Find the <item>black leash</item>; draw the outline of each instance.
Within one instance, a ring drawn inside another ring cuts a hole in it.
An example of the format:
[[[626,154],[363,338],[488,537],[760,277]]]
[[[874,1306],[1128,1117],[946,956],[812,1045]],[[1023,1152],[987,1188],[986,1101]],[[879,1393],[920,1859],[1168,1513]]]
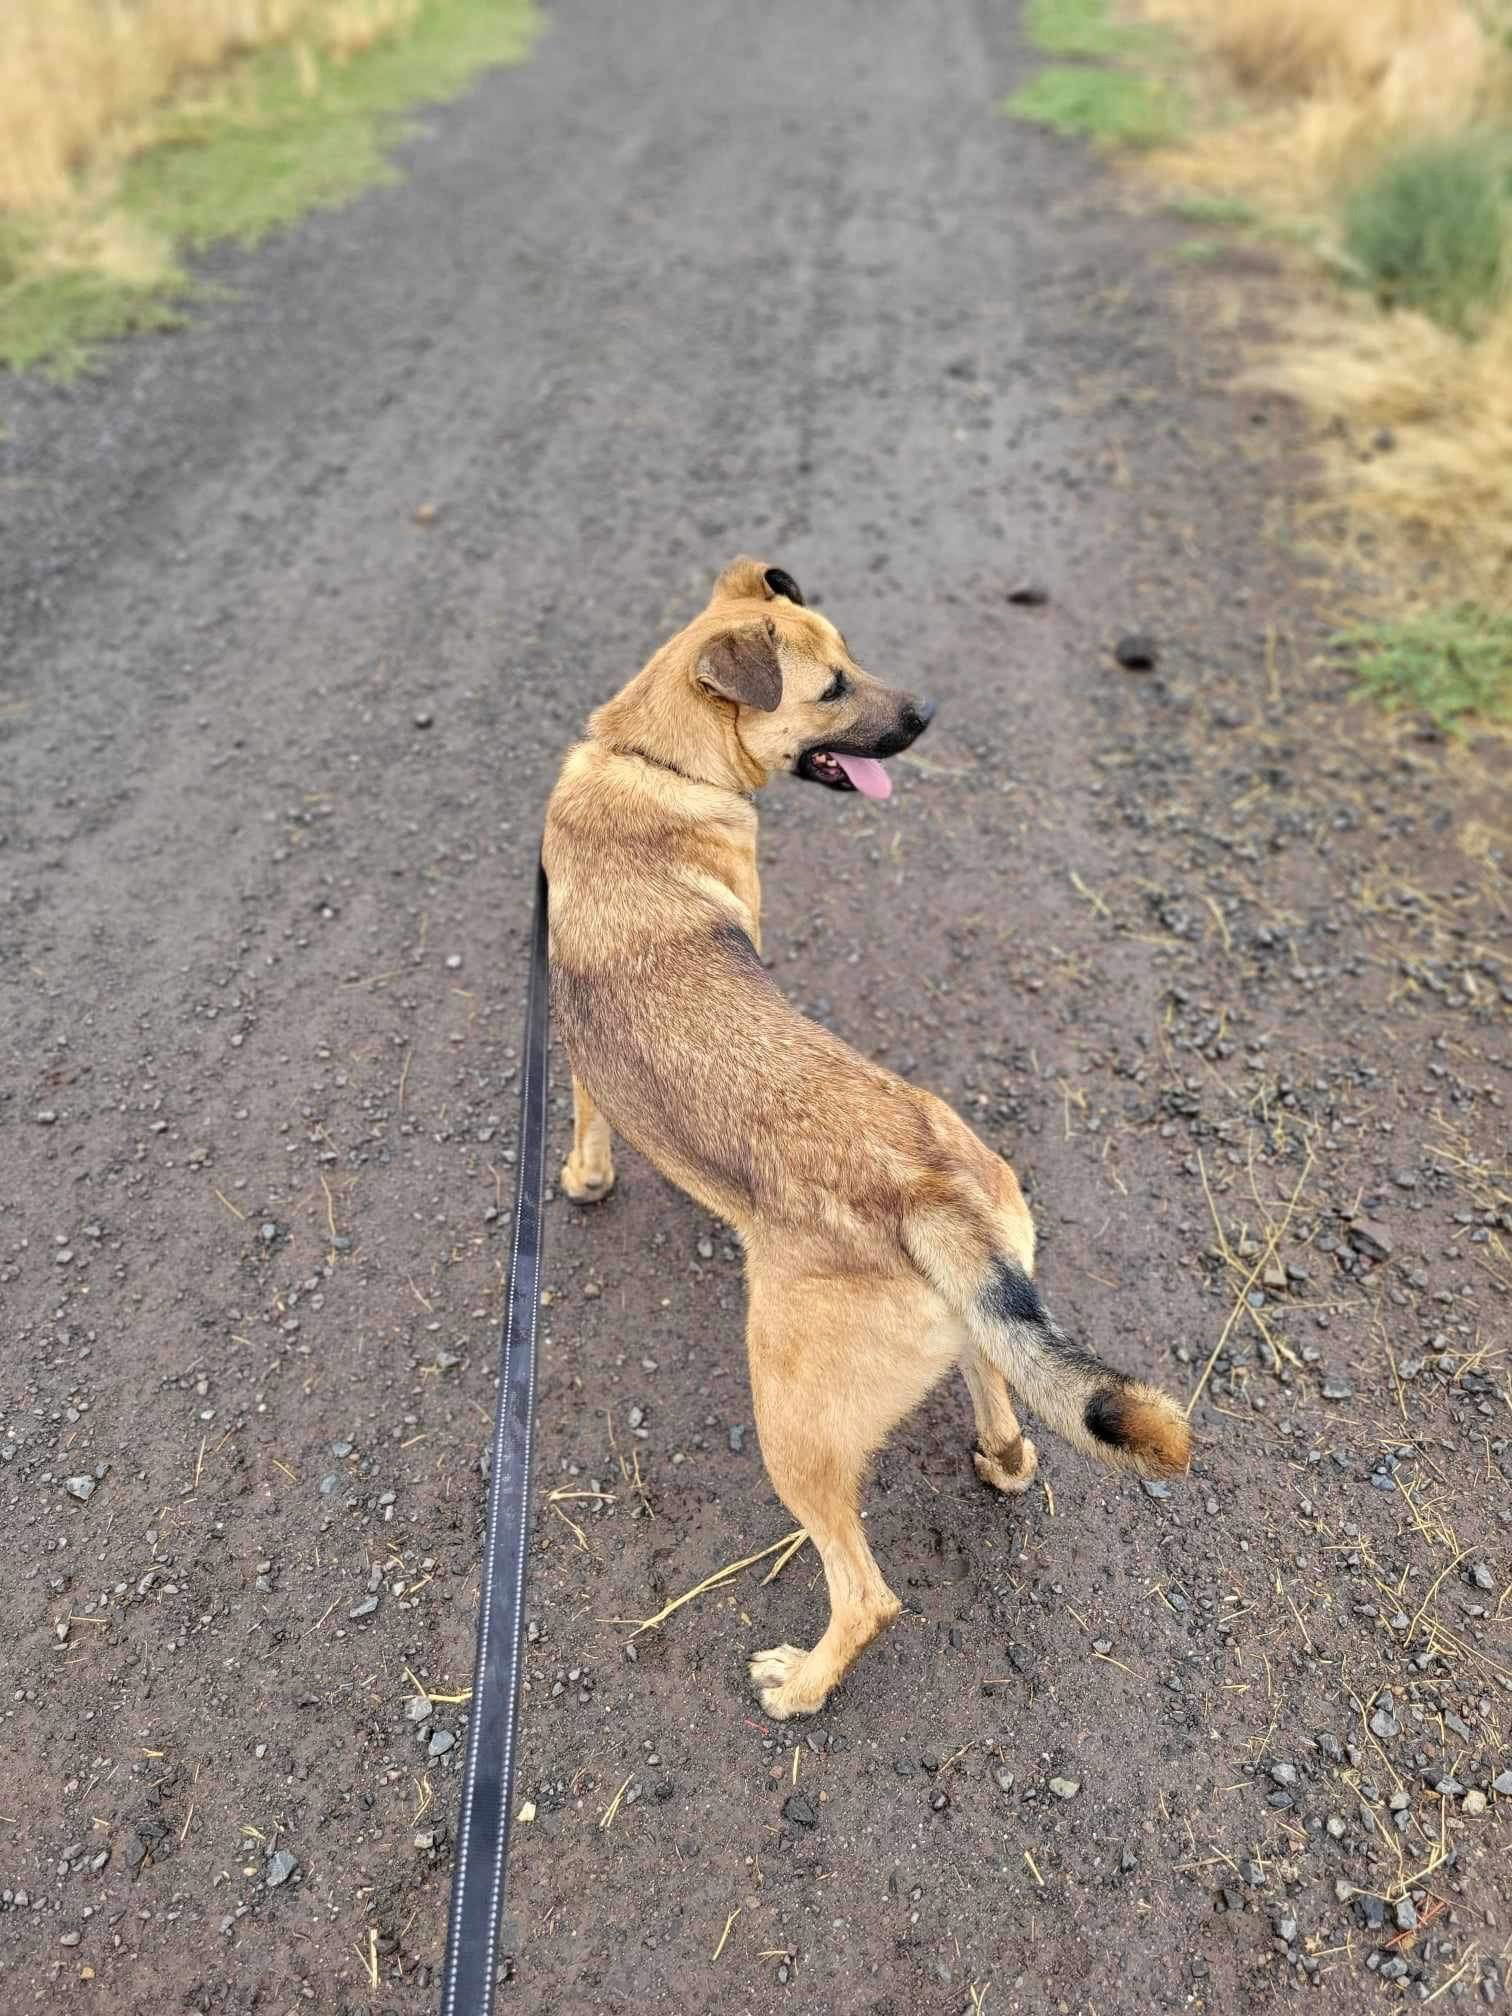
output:
[[[542,1236],[542,1201],[545,1169],[549,1023],[548,890],[544,869],[538,864],[534,898],[524,1047],[521,1068],[521,1114],[513,1240],[503,1327],[473,1690],[458,1826],[446,1957],[442,1976],[441,2016],[491,2016],[513,1810],[516,1724],[524,1622],[529,1484]]]

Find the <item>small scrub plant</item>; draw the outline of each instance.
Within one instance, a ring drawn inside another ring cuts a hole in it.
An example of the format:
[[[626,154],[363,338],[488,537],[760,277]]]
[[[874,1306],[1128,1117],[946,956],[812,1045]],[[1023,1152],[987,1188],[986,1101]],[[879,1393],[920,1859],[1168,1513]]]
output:
[[[1367,625],[1341,634],[1335,641],[1356,654],[1362,686],[1391,712],[1411,707],[1425,713],[1440,727],[1453,730],[1467,716],[1494,723],[1512,719],[1512,616],[1464,604],[1388,622]]]
[[[1452,140],[1421,143],[1388,156],[1346,199],[1343,222],[1345,250],[1386,306],[1413,308],[1461,335],[1468,335],[1505,292],[1508,270],[1507,151],[1489,136],[1468,135]]]

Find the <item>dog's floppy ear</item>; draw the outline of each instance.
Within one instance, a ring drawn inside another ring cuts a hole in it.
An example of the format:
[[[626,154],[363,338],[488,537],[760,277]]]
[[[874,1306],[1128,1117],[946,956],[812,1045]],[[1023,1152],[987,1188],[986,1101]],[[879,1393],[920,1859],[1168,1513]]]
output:
[[[785,570],[742,555],[731,563],[716,580],[711,596],[711,603],[738,599],[755,600],[785,598],[799,607],[806,606],[803,595],[794,578]]]
[[[777,654],[775,626],[768,623],[730,631],[715,637],[699,654],[696,669],[696,682],[703,691],[759,711],[772,712],[780,705],[783,691],[782,674]]]

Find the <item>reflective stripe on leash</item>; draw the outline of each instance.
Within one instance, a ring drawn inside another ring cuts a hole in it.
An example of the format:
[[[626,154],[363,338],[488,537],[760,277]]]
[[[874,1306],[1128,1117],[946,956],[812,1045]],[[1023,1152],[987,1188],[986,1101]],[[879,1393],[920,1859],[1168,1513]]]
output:
[[[544,869],[538,862],[535,887],[522,1070],[517,1191],[502,1337],[471,1711],[458,1822],[446,1955],[442,1977],[441,2016],[489,2016],[494,2007],[498,1936],[502,1919],[513,1811],[513,1785],[528,1546],[528,1503],[540,1278],[547,1116],[549,1004],[548,890]]]

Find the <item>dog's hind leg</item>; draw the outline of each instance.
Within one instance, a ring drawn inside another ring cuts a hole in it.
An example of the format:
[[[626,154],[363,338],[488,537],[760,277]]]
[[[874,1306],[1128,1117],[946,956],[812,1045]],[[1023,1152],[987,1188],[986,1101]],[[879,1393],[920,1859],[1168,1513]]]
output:
[[[561,1172],[561,1186],[566,1196],[575,1203],[586,1204],[600,1201],[610,1193],[615,1181],[611,1131],[608,1124],[581,1083],[573,1076],[574,1134],[572,1150]]]
[[[812,1540],[824,1569],[830,1605],[829,1625],[811,1651],[784,1644],[759,1653],[750,1662],[751,1677],[766,1713],[779,1720],[816,1712],[861,1652],[897,1616],[900,1606],[871,1554],[858,1513],[858,1494],[870,1459],[888,1435],[959,1357],[959,1330],[933,1292],[903,1278],[868,1282],[789,1277],[752,1265],[749,1340],[755,1418],[766,1468],[776,1491]]]
[[[981,1355],[974,1343],[968,1340],[961,1356],[961,1370],[970,1391],[976,1424],[976,1445],[972,1455],[977,1477],[1002,1493],[1013,1495],[1025,1492],[1037,1471],[1036,1446],[1022,1433],[1004,1375]]]

